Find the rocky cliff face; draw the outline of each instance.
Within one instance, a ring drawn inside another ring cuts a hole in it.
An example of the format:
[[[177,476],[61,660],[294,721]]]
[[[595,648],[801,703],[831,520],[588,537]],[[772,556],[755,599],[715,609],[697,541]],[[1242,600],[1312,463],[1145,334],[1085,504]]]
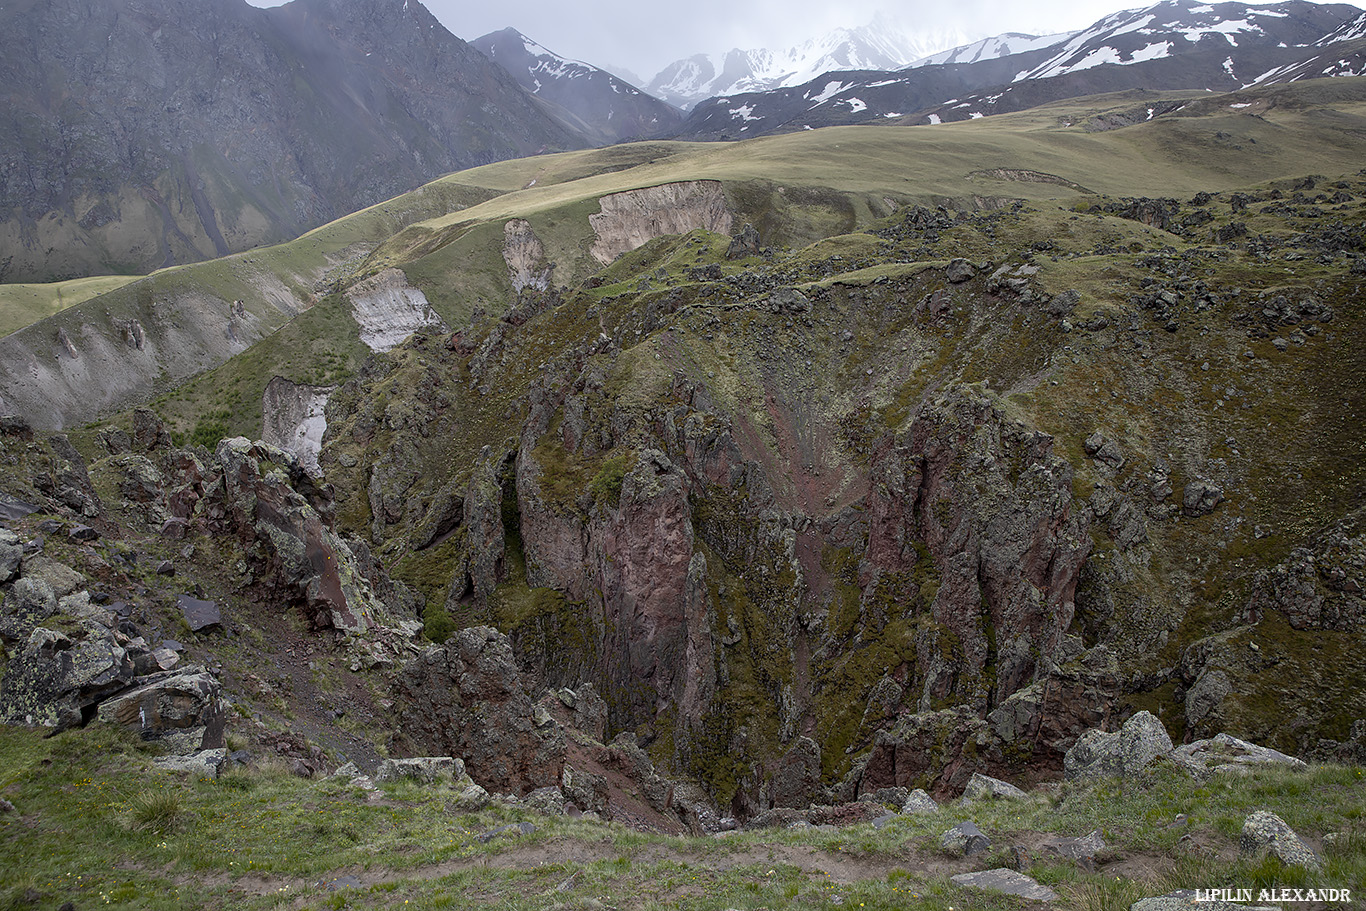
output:
[[[906,206],[858,231],[787,249],[778,231],[810,199],[809,224],[838,225],[855,203],[832,193],[720,188],[749,201],[752,226],[730,237],[699,226],[677,236],[651,210],[685,198],[707,213],[720,190],[706,183],[635,191],[603,207],[602,237],[643,240],[573,286],[538,281],[570,255],[575,276],[590,269],[586,225],[569,245],[547,217],[450,229],[488,242],[475,259],[507,299],[501,316],[470,306],[456,330],[425,325],[386,351],[375,351],[328,398],[319,480],[277,448],[236,438],[207,450],[177,450],[151,411],[80,432],[92,475],[72,445],[22,428],[3,454],[24,467],[6,475],[7,515],[32,503],[97,517],[113,503],[124,527],[224,542],[241,597],[286,608],[309,634],[345,643],[357,666],[392,669],[380,683],[401,723],[390,746],[405,752],[460,752],[485,787],[526,793],[559,779],[590,807],[602,799],[594,775],[628,768],[660,807],[669,800],[646,760],[696,779],[733,815],[852,800],[898,786],[957,792],[978,770],[1026,777],[1059,771],[1078,736],[1147,709],[1182,740],[1224,730],[1292,752],[1337,755],[1366,711],[1360,669],[1361,370],[1362,179],[1295,178],[1190,200],[1100,199],[1070,208],[999,203],[976,210]],[[432,648],[383,650],[385,614],[421,618]],[[468,250],[435,233],[417,245],[465,269]],[[415,270],[434,297],[448,292],[428,252]],[[21,619],[50,609],[42,590],[23,592]],[[14,542],[1,539],[0,586],[13,571]],[[371,275],[329,298],[340,305],[378,280]],[[564,720],[587,684],[583,720]],[[400,260],[398,241],[376,257]]]
[[[400,562],[399,575],[425,587],[428,612],[491,624],[508,635],[525,689],[592,684],[606,702],[607,736],[626,731],[673,768],[695,775],[740,814],[915,785],[955,791],[980,769],[1044,775],[1088,728],[1112,726],[1140,705],[1185,720],[1190,735],[1232,728],[1271,742],[1261,700],[1289,700],[1323,722],[1296,732],[1295,751],[1348,736],[1327,720],[1323,692],[1308,693],[1268,671],[1282,662],[1303,669],[1314,647],[1333,649],[1327,689],[1354,705],[1350,681],[1355,525],[1333,526],[1282,562],[1264,566],[1240,556],[1261,539],[1229,510],[1261,510],[1281,493],[1245,456],[1254,427],[1231,423],[1218,439],[1237,439],[1239,456],[1217,446],[1199,408],[1169,411],[1161,390],[1193,382],[1174,346],[1217,336],[1238,349],[1200,348],[1197,381],[1212,373],[1226,403],[1257,370],[1283,405],[1318,397],[1314,370],[1283,387],[1265,358],[1345,337],[1337,292],[1257,294],[1186,275],[1198,252],[1135,255],[1129,304],[1104,304],[1042,282],[1051,268],[1027,251],[998,261],[942,256],[934,266],[900,267],[896,257],[959,248],[967,236],[996,251],[1020,211],[969,214],[909,208],[846,246],[744,259],[748,244],[702,233],[651,240],[578,289],[544,293],[527,284],[512,312],[442,338],[418,337],[392,351],[333,397],[321,462],[341,498],[370,504],[346,522]],[[1216,230],[1241,202],[1207,197],[1165,208],[1172,231]],[[541,261],[517,224],[503,233],[508,266]],[[1150,237],[1137,209],[1105,216],[1117,236]],[[400,697],[418,719],[428,698],[416,682]],[[1270,336],[1289,324],[1318,328],[1280,346]],[[1154,406],[1163,425],[1121,435]],[[1200,587],[1217,575],[1234,595]]]
[[[609,195],[600,200],[601,212],[588,218],[598,239],[589,252],[604,266],[622,253],[636,249],[652,239],[671,234],[684,234],[697,228],[724,233],[730,230],[732,217],[720,183],[715,181],[687,181]]]

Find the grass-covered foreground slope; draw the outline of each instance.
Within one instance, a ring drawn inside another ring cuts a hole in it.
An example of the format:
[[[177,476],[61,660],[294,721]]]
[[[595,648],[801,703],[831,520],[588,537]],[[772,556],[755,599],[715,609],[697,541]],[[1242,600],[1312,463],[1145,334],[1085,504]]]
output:
[[[1366,889],[1366,805],[1360,767],[1323,766],[1300,772],[1271,769],[1199,783],[1161,764],[1136,780],[1043,787],[1024,799],[946,804],[939,812],[829,830],[755,830],[717,838],[671,837],[588,820],[545,816],[506,802],[477,813],[452,812],[450,785],[401,782],[368,792],[341,779],[302,780],[269,763],[203,781],[150,770],[150,748],[101,726],[45,739],[12,727],[0,730],[0,795],[14,806],[0,817],[0,907],[54,909],[70,901],[74,907],[288,909],[384,908],[639,909],[811,908],[940,909],[951,906],[1012,911],[1039,904],[953,885],[950,875],[1009,864],[1018,845],[1030,875],[1059,894],[1053,907],[1078,911],[1119,911],[1143,897],[1182,888],[1309,888]],[[1323,856],[1319,873],[1238,856],[1238,839],[1245,817],[1262,808],[1280,816]],[[988,854],[958,859],[939,849],[940,834],[964,820],[974,821],[996,846]],[[1050,836],[1082,836],[1094,830],[1106,844],[1090,870],[1041,849]],[[479,836],[518,821],[532,826],[485,841]]]

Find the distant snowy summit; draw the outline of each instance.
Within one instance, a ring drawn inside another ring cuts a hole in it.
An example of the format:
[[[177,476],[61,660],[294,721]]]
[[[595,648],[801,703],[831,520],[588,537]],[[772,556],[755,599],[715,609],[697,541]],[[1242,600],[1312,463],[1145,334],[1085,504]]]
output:
[[[894,70],[965,41],[967,37],[959,30],[936,30],[908,35],[881,15],[865,26],[852,29],[839,29],[784,51],[734,49],[722,55],[699,54],[675,61],[661,71],[644,87],[648,93],[686,109],[709,97],[762,91],[802,85],[826,72],[857,70]]]
[[[910,68],[939,65],[964,64],[1016,55],[1053,46],[1070,38],[1074,33],[1060,33],[1040,36],[1020,33],[1008,32],[930,55],[912,62]]]
[[[513,28],[507,28],[475,39],[471,45],[513,77],[557,120],[570,129],[589,136],[597,145],[648,138],[671,132],[682,120],[678,110],[603,69],[558,55]]]

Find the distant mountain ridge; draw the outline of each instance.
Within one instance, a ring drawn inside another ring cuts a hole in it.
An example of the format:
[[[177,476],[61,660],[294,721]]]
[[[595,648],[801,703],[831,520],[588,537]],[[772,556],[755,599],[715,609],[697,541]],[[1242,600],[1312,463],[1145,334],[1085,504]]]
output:
[[[929,54],[966,40],[961,31],[931,31],[908,35],[880,16],[864,27],[839,29],[786,50],[753,49],[749,50],[734,49],[722,55],[699,54],[673,62],[647,83],[646,92],[687,109],[709,97],[797,86],[830,71],[897,69]]]
[[[1059,33],[1039,36],[1021,33],[1008,32],[924,57],[911,63],[908,68],[936,65],[971,63],[1015,55],[1051,47],[1068,39],[1075,33]]]
[[[552,116],[570,130],[588,137],[598,144],[651,138],[674,130],[683,121],[681,112],[607,71],[582,62],[561,57],[513,28],[508,28],[474,39],[470,44],[507,72],[539,101],[545,104]]]
[[[1234,2],[1208,4],[1190,0],[1167,0],[1147,8],[1116,13],[1049,46],[1004,36],[955,49],[898,70],[856,70],[826,73],[801,85],[767,91],[722,95],[697,105],[680,131],[680,139],[733,139],[833,125],[861,123],[939,123],[1019,110],[1070,97],[1134,89],[1230,91],[1300,63],[1310,55],[1333,56],[1329,50],[1306,52],[1324,40],[1340,51],[1345,43],[1331,36],[1352,34],[1362,10],[1346,4],[1316,4],[1298,0],[1252,5]],[[1349,53],[1321,66],[1319,75],[1348,74],[1361,71],[1361,63]],[[1028,49],[1003,56],[994,55],[1017,44]]]
[[[453,170],[550,149],[582,148],[590,142],[552,117],[501,69],[443,27],[417,0],[297,0],[279,8],[257,9],[240,0],[51,0],[43,3],[5,4],[0,15],[0,281],[47,280],[103,272],[143,272],[290,238],[338,216],[386,199]]]

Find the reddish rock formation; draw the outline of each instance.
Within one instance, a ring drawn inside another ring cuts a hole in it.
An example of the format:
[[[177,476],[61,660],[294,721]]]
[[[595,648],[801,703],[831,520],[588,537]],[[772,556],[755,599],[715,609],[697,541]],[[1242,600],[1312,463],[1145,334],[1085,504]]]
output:
[[[560,782],[566,754],[564,732],[545,709],[534,704],[523,683],[508,638],[487,626],[462,629],[443,645],[430,648],[403,668],[394,685],[398,714],[395,751],[412,755],[449,755],[464,759],[469,774],[488,791],[521,794]]]
[[[920,459],[919,487],[915,495],[918,531],[939,570],[941,579],[930,610],[935,623],[919,642],[919,664],[925,683],[921,706],[932,707],[950,699],[985,713],[1034,680],[1040,657],[1054,655],[1072,618],[1078,573],[1090,547],[1085,514],[1072,511],[1071,465],[1051,452],[1052,438],[1007,418],[992,397],[959,386],[922,407],[910,430],[910,453]]]

